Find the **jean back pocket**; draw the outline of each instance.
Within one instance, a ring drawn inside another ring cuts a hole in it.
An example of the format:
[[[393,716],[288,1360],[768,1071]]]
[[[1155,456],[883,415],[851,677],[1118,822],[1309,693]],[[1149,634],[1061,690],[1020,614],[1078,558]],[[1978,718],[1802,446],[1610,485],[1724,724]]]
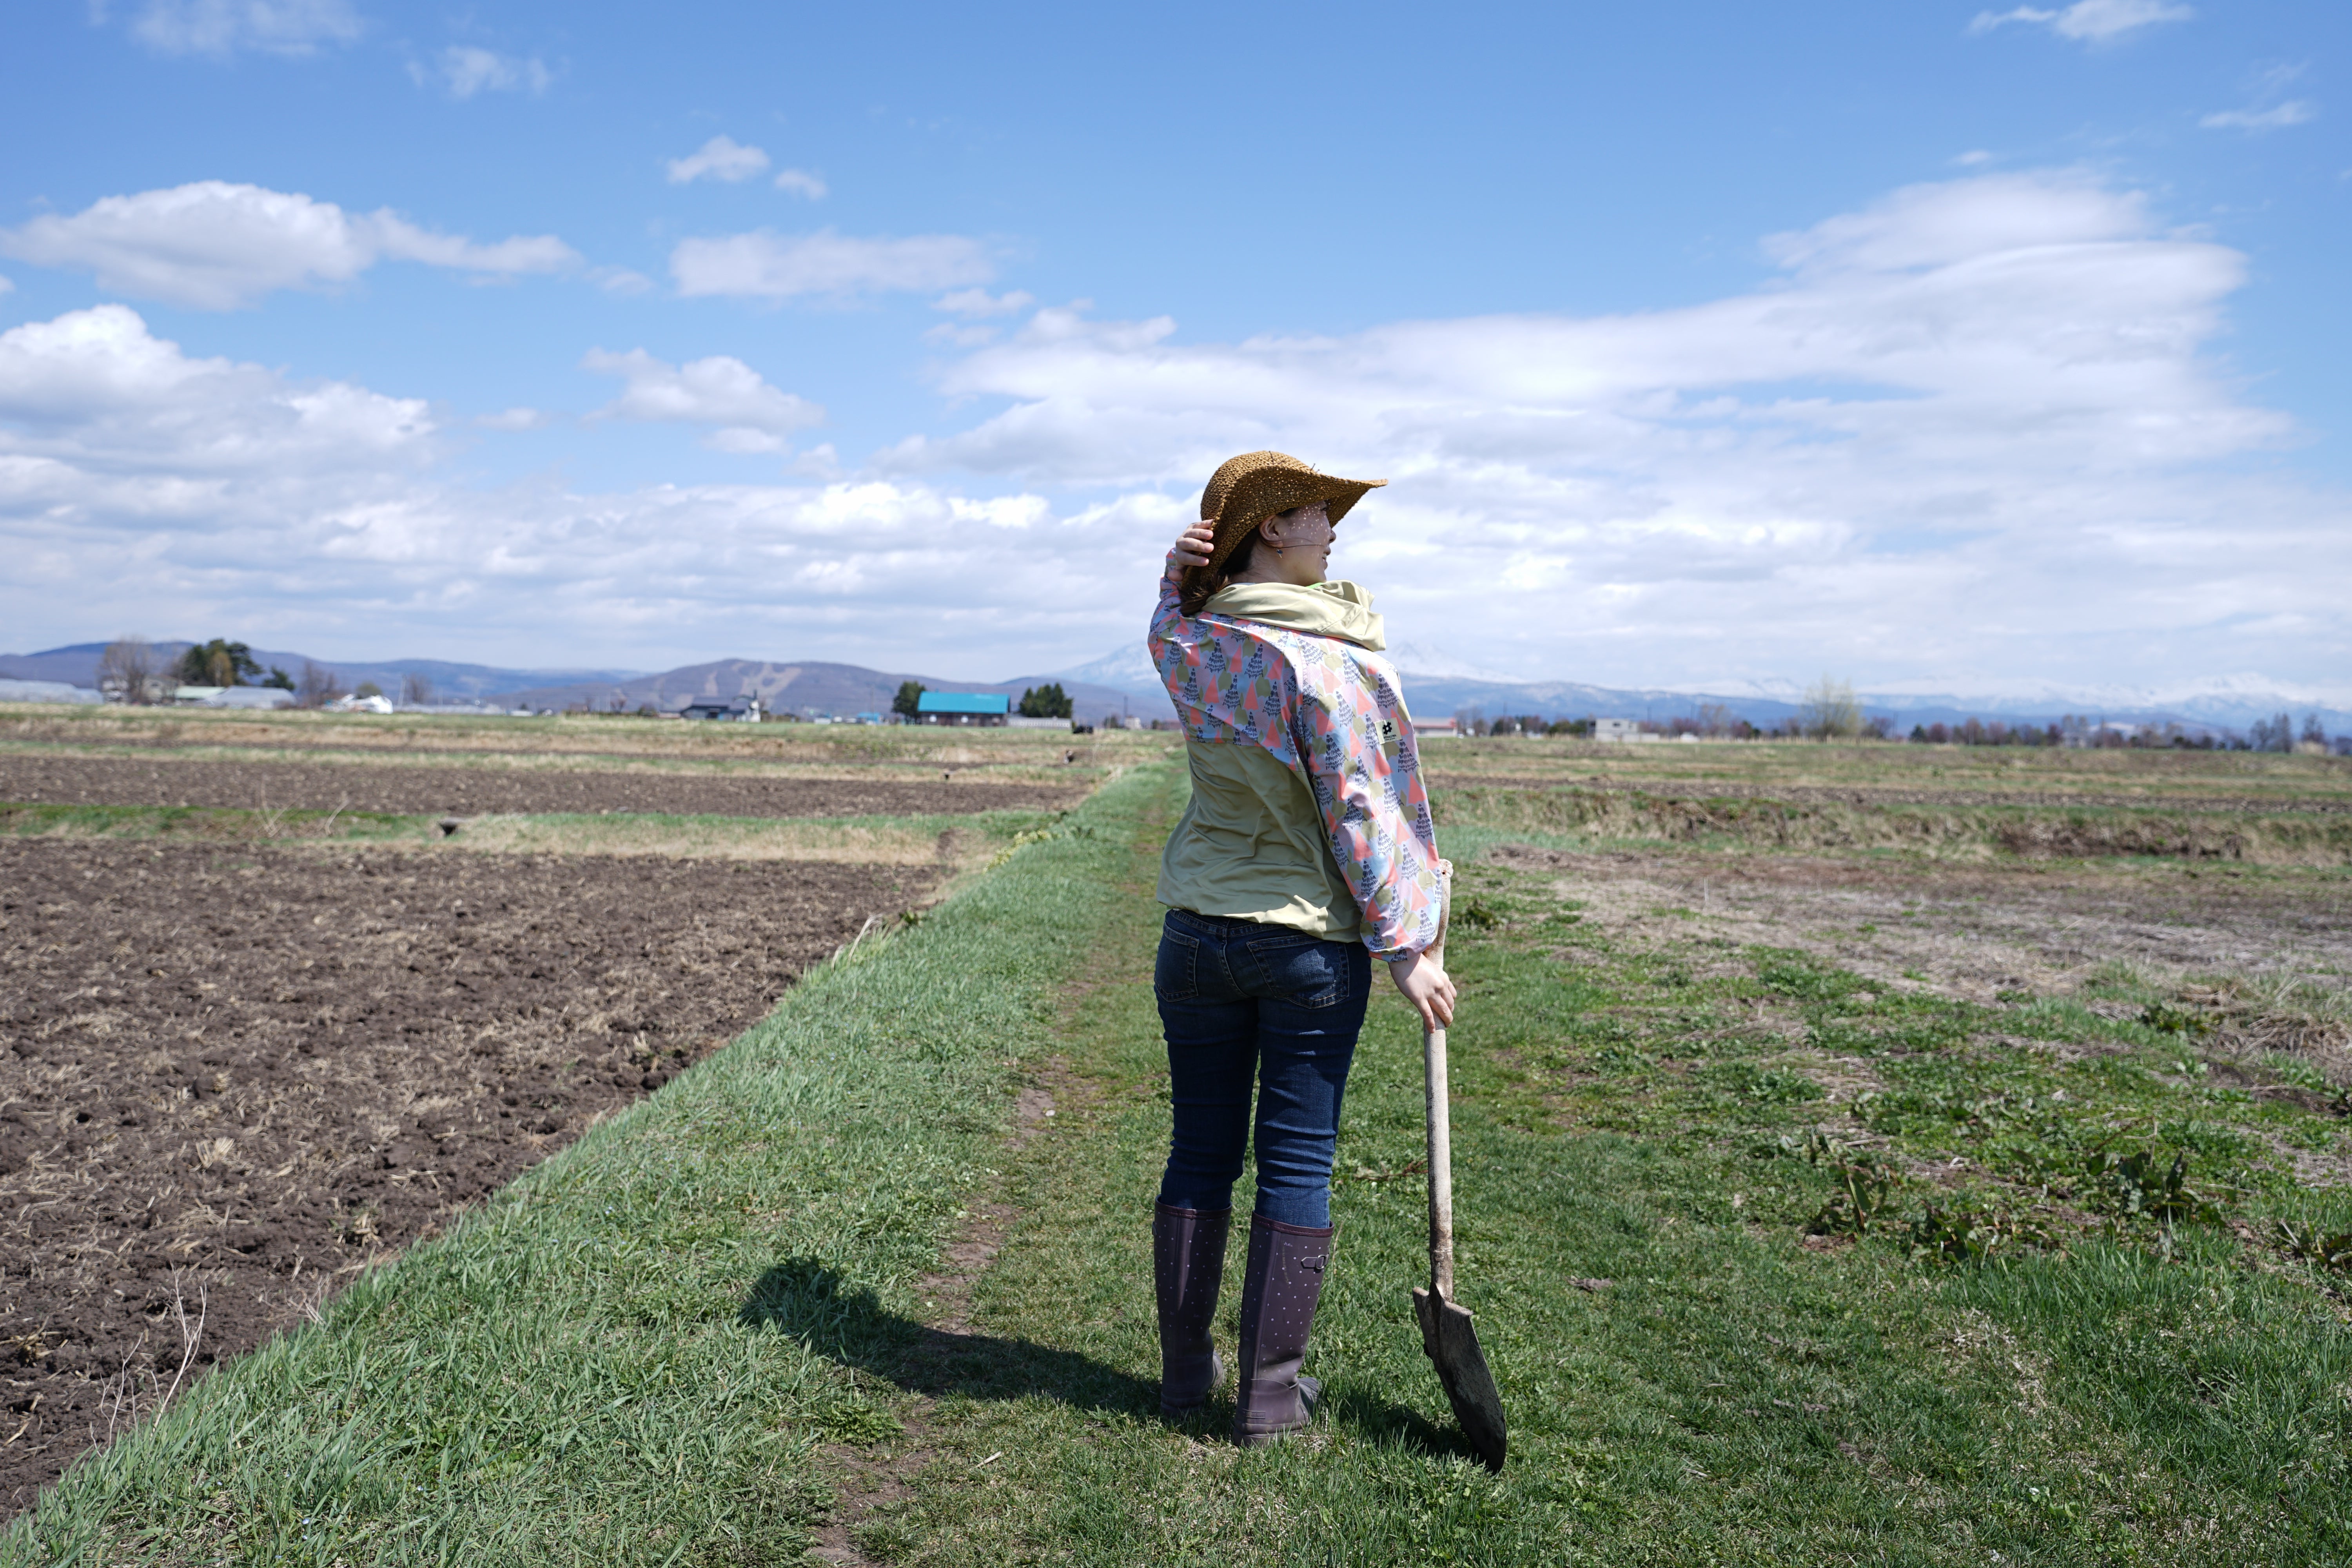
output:
[[[1155,963],[1153,987],[1157,998],[1169,1002],[1189,1002],[1198,996],[1199,938],[1175,929],[1171,921],[1163,931]]]
[[[1335,1006],[1344,998],[1349,979],[1347,945],[1316,939],[1302,933],[1260,939],[1246,944],[1266,994],[1302,1009]]]

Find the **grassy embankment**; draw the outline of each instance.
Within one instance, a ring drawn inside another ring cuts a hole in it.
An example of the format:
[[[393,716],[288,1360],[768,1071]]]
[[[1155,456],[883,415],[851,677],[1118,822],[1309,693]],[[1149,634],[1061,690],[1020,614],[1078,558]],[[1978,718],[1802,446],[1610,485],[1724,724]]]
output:
[[[2027,1563],[2330,1562],[2349,1552],[2346,1298],[2327,1260],[2352,1247],[2352,1204],[2293,1179],[2294,1153],[2342,1154],[2341,1096],[2303,1057],[2273,1055],[2259,1094],[2205,1072],[2199,1017],[2119,971],[2080,997],[2011,995],[1990,1006],[1874,984],[1813,955],[1690,938],[1623,942],[1599,931],[1549,879],[1474,862],[1505,830],[1457,826],[1447,847],[1467,867],[1453,963],[1466,996],[1454,1042],[1464,1287],[1514,1418],[1514,1464],[1489,1479],[1453,1442],[1404,1300],[1422,1266],[1418,1038],[1399,1007],[1377,1006],[1351,1089],[1336,1207],[1344,1228],[1313,1358],[1332,1399],[1311,1441],[1244,1455],[1216,1438],[1157,1424],[1145,1220],[1166,1122],[1149,977],[1151,859],[1183,787],[1174,769],[1126,778],[921,925],[807,984],[747,1039],[524,1180],[480,1218],[362,1283],[313,1329],[230,1369],[138,1437],[84,1466],[15,1542],[35,1556],[89,1531],[259,1561],[787,1562],[828,1501],[824,1442],[854,1474],[904,1481],[848,1500],[866,1555],[901,1563]],[[972,1296],[971,1334],[926,1335],[917,1281],[993,1163],[1020,1222]],[[1053,1057],[1066,1093],[1055,1130],[1007,1155],[999,1138],[1013,1079]]]

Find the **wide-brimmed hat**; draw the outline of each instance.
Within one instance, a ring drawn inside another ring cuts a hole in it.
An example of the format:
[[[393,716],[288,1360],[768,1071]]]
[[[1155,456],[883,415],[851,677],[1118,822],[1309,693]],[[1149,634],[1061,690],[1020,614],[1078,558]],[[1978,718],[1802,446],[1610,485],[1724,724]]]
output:
[[[1212,577],[1249,533],[1270,517],[1318,501],[1326,501],[1328,518],[1336,524],[1369,489],[1383,487],[1387,480],[1356,480],[1321,473],[1299,459],[1277,451],[1263,450],[1234,457],[1220,466],[1205,488],[1201,503],[1201,518],[1216,523],[1211,561],[1197,572]]]

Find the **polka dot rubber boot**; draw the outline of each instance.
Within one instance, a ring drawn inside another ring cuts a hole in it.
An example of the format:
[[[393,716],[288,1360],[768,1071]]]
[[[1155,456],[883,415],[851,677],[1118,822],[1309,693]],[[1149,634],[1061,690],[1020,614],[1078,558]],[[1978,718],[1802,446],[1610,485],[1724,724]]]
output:
[[[1161,1412],[1164,1418],[1179,1423],[1199,1410],[1224,1373],[1213,1345],[1212,1330],[1223,1276],[1231,1215],[1230,1209],[1208,1212],[1155,1205],[1153,1229],[1155,1279],[1162,1363]]]
[[[1253,1216],[1240,1319],[1240,1379],[1236,1393],[1234,1441],[1246,1447],[1276,1441],[1307,1426],[1321,1391],[1318,1381],[1298,1374],[1331,1253],[1333,1229],[1301,1227]]]

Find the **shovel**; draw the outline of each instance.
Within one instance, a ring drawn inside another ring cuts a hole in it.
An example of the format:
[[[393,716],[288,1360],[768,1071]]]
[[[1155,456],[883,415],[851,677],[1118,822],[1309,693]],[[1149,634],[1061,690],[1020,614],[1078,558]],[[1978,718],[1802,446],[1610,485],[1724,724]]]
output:
[[[1507,1452],[1506,1423],[1497,1390],[1475,1336],[1473,1314],[1454,1301],[1446,1030],[1435,1028],[1424,1030],[1428,1143],[1431,1284],[1411,1291],[1426,1352],[1435,1365],[1464,1435],[1491,1471],[1500,1473]],[[1433,961],[1443,967],[1444,915],[1437,942],[1429,951]],[[1443,865],[1444,895],[1450,905],[1450,865]]]

